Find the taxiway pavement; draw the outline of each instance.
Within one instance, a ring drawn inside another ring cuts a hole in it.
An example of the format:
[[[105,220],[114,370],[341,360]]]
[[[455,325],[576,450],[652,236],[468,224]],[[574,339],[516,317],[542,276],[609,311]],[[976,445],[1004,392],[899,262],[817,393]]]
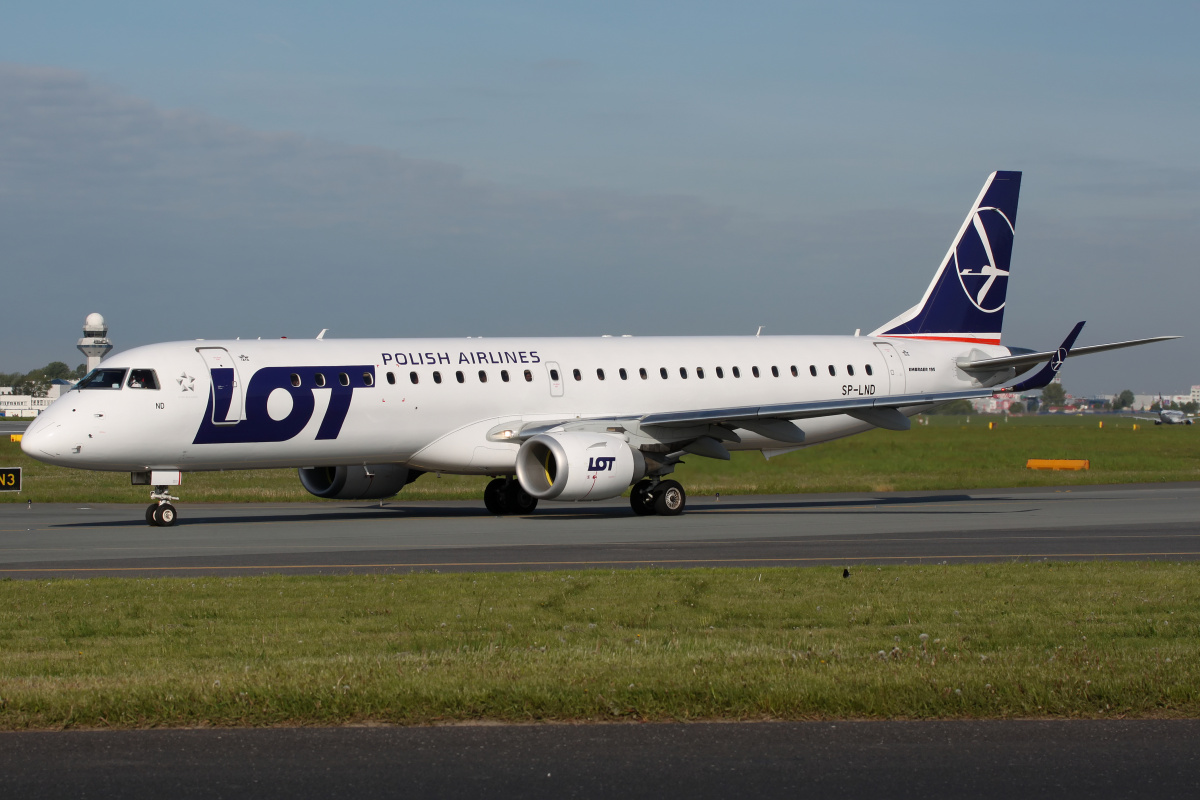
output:
[[[143,505],[0,504],[0,577],[196,574],[327,573],[438,570],[443,571],[711,566],[834,565],[1028,559],[1134,559],[1189,560],[1200,558],[1200,483],[893,493],[692,498],[685,514],[674,518],[634,516],[623,499],[591,504],[546,505],[525,518],[488,515],[480,502],[428,502],[206,505],[179,503],[180,523],[172,528],[153,528],[144,523]]]
[[[490,725],[395,728],[381,727],[233,730],[63,731],[0,733],[0,795],[14,798],[217,797],[293,798],[298,797],[616,797],[620,798],[839,797],[1087,798],[1194,797],[1200,792],[1199,722],[1194,720],[963,721],[804,722],[568,725]]]

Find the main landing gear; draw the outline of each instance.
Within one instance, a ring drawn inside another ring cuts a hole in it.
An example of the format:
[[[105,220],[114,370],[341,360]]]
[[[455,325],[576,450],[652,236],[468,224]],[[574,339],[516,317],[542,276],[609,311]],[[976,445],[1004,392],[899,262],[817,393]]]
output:
[[[539,501],[522,489],[518,481],[511,477],[505,478],[497,478],[487,484],[484,494],[484,501],[488,511],[496,515],[525,515],[533,512]]]
[[[686,502],[686,494],[681,484],[673,480],[663,480],[657,481],[643,480],[635,484],[630,495],[630,504],[635,514],[642,516],[651,515],[672,516],[679,515],[684,509]]]
[[[170,501],[180,499],[168,494],[168,485],[157,485],[150,498],[156,502],[149,505],[146,511],[146,520],[149,525],[160,527],[170,527],[175,525],[177,518],[177,511]]]

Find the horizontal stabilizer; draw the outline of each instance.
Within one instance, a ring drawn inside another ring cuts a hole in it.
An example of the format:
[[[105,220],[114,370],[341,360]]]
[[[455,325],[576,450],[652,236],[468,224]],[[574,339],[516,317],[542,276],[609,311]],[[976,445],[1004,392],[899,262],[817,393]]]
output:
[[[957,366],[966,371],[983,371],[992,372],[1013,367],[1021,371],[1052,359],[1058,351],[1056,350],[960,362]],[[1181,338],[1180,336],[1159,336],[1155,337],[1098,345],[1072,348],[1069,353],[1072,357]]]

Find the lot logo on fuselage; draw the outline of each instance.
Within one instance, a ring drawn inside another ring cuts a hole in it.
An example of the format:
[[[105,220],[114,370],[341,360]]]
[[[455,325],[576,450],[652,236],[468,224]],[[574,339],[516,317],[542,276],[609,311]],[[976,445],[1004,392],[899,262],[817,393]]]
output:
[[[282,442],[294,438],[310,423],[316,407],[316,392],[329,393],[329,401],[315,439],[320,440],[336,439],[348,412],[354,392],[375,388],[375,369],[373,365],[344,365],[340,366],[268,367],[260,369],[253,374],[244,395],[244,418],[234,422],[214,423],[214,411],[219,411],[217,418],[224,419],[231,403],[226,397],[216,398],[216,390],[210,390],[208,406],[193,443],[197,444]],[[275,420],[268,411],[268,399],[279,389],[290,395],[290,411]],[[214,387],[218,382],[212,374]],[[224,386],[231,382],[219,381]],[[213,402],[219,401],[220,409]]]

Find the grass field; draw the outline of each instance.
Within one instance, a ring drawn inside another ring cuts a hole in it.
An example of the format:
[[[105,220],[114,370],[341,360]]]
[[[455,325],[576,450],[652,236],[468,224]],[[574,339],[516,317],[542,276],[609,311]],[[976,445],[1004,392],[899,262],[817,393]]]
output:
[[[692,457],[674,473],[692,495],[854,491],[881,491],[1200,480],[1200,426],[1155,426],[1143,422],[1135,432],[1130,419],[1108,416],[958,417],[936,415],[907,432],[875,431],[766,460],[758,453],[736,453],[730,463]],[[21,494],[0,493],[0,502],[145,502],[147,487],[130,487],[127,473],[84,472],[48,466],[28,458],[6,437],[0,444],[0,466],[24,466],[26,489]],[[185,502],[318,501],[301,488],[294,470],[252,470],[187,474],[180,493]],[[426,475],[402,491],[401,500],[481,499],[486,478]],[[1024,468],[1027,458],[1090,459],[1092,468],[1086,472],[1040,472]]]
[[[748,569],[220,578],[0,581],[0,728],[117,727],[458,721],[1023,717],[1174,717],[1200,714],[1200,564],[1092,562],[860,568],[847,580],[838,569]]]

